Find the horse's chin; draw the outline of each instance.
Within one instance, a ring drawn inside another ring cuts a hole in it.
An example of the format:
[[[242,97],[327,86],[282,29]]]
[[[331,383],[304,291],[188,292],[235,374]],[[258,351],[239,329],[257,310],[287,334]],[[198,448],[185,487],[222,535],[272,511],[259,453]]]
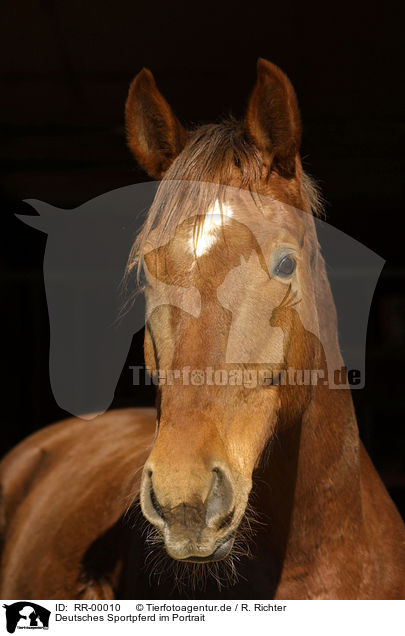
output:
[[[227,557],[230,553],[232,549],[234,542],[234,535],[231,536],[222,541],[214,550],[211,555],[204,557],[195,556],[193,555],[189,557],[182,559],[177,560],[181,562],[198,563],[205,563],[216,562],[222,560]]]

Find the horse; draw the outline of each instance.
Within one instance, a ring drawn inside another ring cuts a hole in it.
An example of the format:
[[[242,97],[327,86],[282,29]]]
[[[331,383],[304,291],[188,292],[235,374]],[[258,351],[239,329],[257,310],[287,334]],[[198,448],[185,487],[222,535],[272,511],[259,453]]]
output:
[[[230,119],[185,130],[158,89],[150,70],[143,69],[131,83],[125,109],[128,145],[141,167],[161,184],[128,259],[126,284],[139,284],[146,298],[145,363],[159,381],[156,408],[112,410],[89,421],[74,418],[38,431],[11,451],[1,464],[2,554],[1,594],[3,598],[119,599],[123,598],[404,599],[405,526],[360,441],[350,389],[331,386],[327,381],[328,371],[343,364],[337,337],[337,319],[323,257],[316,238],[315,216],[321,212],[315,186],[303,170],[300,158],[301,123],[295,92],[287,76],[273,63],[258,59],[256,82],[243,120]],[[318,370],[319,383],[283,382],[287,370]],[[264,380],[249,388],[242,379],[256,370]],[[173,289],[180,301],[170,302]]]

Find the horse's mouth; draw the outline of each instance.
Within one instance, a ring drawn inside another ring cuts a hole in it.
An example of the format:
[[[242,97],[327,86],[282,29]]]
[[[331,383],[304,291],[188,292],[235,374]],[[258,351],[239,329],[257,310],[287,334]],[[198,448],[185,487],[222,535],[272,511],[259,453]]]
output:
[[[230,552],[233,546],[235,536],[233,534],[225,538],[215,549],[209,556],[203,557],[195,556],[193,555],[189,557],[182,559],[178,560],[182,562],[199,563],[207,563],[212,562],[219,561],[225,558]]]

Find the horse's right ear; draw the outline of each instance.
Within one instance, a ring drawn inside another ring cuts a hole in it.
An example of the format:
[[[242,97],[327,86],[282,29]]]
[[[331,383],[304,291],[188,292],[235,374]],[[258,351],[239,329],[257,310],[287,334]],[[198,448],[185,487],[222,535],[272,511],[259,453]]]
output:
[[[144,68],[132,81],[126,103],[125,114],[128,145],[141,167],[151,176],[156,179],[161,179],[166,171],[177,156],[182,150],[187,141],[187,133],[178,120],[169,105],[159,91],[152,74],[149,70]]]
[[[293,176],[296,168],[296,157],[299,150],[301,138],[301,121],[295,92],[287,76],[275,65],[265,59],[259,58],[257,65],[257,80],[248,104],[246,116],[246,125],[249,136],[261,153],[265,164],[270,168],[272,166],[285,176]]]

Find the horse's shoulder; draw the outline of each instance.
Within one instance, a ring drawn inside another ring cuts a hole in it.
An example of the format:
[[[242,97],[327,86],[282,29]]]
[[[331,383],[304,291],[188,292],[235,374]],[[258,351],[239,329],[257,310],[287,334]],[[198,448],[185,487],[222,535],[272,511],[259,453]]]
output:
[[[81,473],[95,477],[103,473],[118,458],[125,463],[126,456],[133,455],[134,463],[139,455],[139,463],[153,438],[156,414],[154,409],[126,409],[109,411],[89,421],[78,418],[71,418],[46,427],[34,433],[22,441],[4,457],[0,464],[0,499],[1,511],[0,522],[4,528],[18,506],[31,492],[45,482],[51,482],[56,474],[65,479],[75,476],[79,482]]]
[[[141,472],[154,438],[156,413],[153,409],[127,409],[108,412],[89,421],[72,419],[44,428],[23,441],[4,458],[0,466],[0,483],[2,488],[1,519],[3,581],[0,585],[0,592],[7,598],[15,598],[20,589],[28,599],[49,593],[49,580],[55,581],[55,598],[92,598],[91,593],[103,598],[111,597],[111,590],[94,591],[93,584],[84,585],[80,578],[86,553],[94,542],[108,532],[122,516],[128,514],[138,496]],[[43,555],[40,571],[28,556],[34,553]],[[27,573],[27,563],[31,570]]]

